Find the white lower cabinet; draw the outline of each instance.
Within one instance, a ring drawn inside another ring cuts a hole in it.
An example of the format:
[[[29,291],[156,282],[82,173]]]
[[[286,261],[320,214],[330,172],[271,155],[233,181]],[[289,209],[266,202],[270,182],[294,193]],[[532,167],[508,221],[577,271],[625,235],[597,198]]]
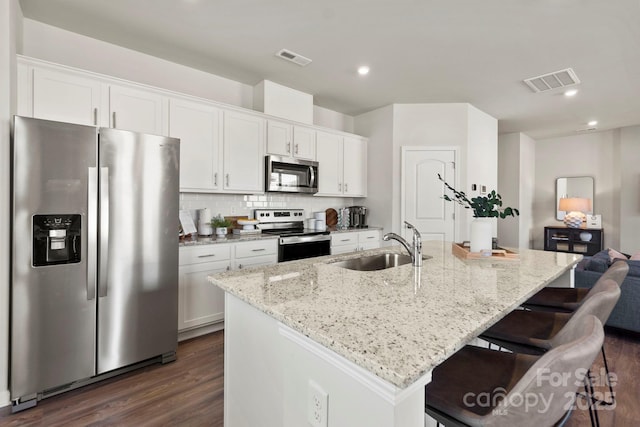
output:
[[[379,248],[381,239],[381,230],[368,230],[366,231],[358,231],[348,232],[332,233],[331,238],[331,254],[334,255],[352,252]]]
[[[255,266],[268,265],[277,263],[277,239],[266,239],[245,242],[229,243],[219,243],[208,245],[181,247],[179,251],[179,289],[178,324],[179,340],[187,339],[217,330],[222,329],[224,317],[224,291],[209,282],[206,276],[232,269],[241,269]]]

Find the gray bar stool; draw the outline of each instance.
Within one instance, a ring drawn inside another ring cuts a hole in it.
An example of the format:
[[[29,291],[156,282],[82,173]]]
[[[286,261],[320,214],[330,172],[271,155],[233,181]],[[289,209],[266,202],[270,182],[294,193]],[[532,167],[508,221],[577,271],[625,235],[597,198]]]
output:
[[[576,397],[576,392],[581,382],[585,382],[585,389],[588,390],[588,378],[585,374],[593,362],[604,339],[602,324],[594,315],[588,315],[580,323],[574,322],[557,341],[564,341],[541,356],[496,351],[478,347],[466,346],[433,370],[432,381],[425,387],[425,414],[446,426],[545,426],[562,425],[569,416]]]
[[[480,338],[515,352],[530,354],[542,354],[557,345],[564,340],[563,334],[567,333],[569,323],[580,323],[587,315],[595,315],[604,325],[620,296],[620,289],[616,282],[610,279],[598,283],[598,291],[588,296],[573,313],[564,313],[520,310],[516,310],[510,313],[480,335]],[[593,392],[586,397],[595,403],[610,404],[614,402],[614,395],[609,378],[609,373],[606,371],[611,401],[593,399]]]

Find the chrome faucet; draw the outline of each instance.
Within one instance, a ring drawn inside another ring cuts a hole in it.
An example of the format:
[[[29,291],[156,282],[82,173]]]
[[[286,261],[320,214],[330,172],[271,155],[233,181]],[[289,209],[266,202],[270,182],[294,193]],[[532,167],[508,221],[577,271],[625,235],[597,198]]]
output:
[[[411,257],[412,261],[412,265],[415,267],[421,267],[423,259],[422,258],[422,247],[421,236],[419,232],[416,227],[406,221],[404,222],[405,226],[413,231],[412,249],[404,238],[397,234],[392,232],[384,235],[383,238],[384,241],[388,241],[392,239],[397,241],[403,245],[408,252]]]

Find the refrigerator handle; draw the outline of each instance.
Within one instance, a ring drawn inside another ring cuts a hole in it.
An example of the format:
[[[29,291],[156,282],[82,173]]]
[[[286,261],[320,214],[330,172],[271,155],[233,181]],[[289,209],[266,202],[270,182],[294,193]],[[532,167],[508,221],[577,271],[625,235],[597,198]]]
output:
[[[99,269],[98,292],[99,297],[107,297],[107,286],[108,280],[107,273],[107,269],[109,234],[109,169],[106,167],[100,167],[100,188],[99,192],[100,206],[100,222],[99,245]]]
[[[87,282],[86,286],[87,296],[87,300],[93,300],[96,296],[96,273],[97,251],[97,184],[97,171],[95,167],[88,167],[88,207],[86,228],[87,242],[87,258],[86,262],[87,268]]]

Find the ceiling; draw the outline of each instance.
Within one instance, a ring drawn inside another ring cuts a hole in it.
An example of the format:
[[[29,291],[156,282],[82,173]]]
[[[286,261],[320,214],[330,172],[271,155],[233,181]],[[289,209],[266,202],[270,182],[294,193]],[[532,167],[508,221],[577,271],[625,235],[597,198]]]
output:
[[[468,102],[499,120],[499,132],[523,132],[534,138],[579,134],[589,120],[598,120],[597,130],[640,124],[640,0],[319,0],[20,0],[25,17],[252,85],[267,79],[314,95],[314,104],[353,116],[393,103],[427,103]],[[571,67],[581,81],[577,96],[568,99],[558,90],[535,94],[521,80]],[[314,60],[304,68],[273,56],[282,47]],[[355,70],[364,63],[372,68],[368,76],[360,77]]]

